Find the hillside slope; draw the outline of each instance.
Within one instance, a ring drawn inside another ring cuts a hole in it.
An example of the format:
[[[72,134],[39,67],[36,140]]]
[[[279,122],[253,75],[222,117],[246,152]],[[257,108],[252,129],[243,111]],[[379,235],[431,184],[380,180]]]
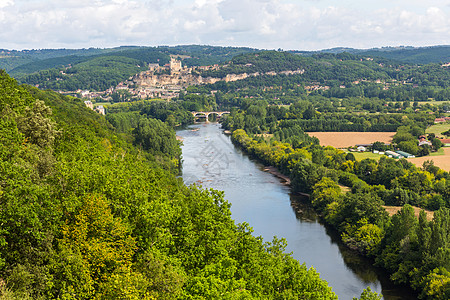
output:
[[[14,299],[236,299],[336,299],[334,293],[313,269],[308,269],[283,252],[284,242],[276,239],[270,244],[251,236],[251,229],[246,225],[234,225],[228,205],[221,192],[202,190],[196,187],[186,187],[175,175],[174,161],[178,155],[160,151],[149,153],[133,146],[121,138],[105,118],[86,108],[82,102],[76,99],[19,85],[4,72],[0,70],[0,224],[0,295]],[[148,124],[171,131],[164,123],[156,120]],[[166,139],[176,139],[173,132]]]

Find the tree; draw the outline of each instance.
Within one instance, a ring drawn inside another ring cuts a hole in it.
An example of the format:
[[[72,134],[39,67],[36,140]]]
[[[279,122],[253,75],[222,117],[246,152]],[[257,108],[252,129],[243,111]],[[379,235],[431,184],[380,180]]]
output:
[[[353,300],[381,300],[382,298],[382,296],[377,294],[376,292],[372,292],[370,287],[367,287],[362,293],[360,297],[361,298],[358,298],[354,297]]]
[[[435,151],[439,150],[443,145],[440,139],[436,138],[435,138],[431,140],[433,148]]]
[[[313,192],[311,196],[313,206],[320,211],[323,211],[327,205],[338,200],[341,195],[341,190],[337,183],[327,177],[323,177],[319,182],[315,184],[313,188]]]
[[[134,145],[140,145],[143,149],[148,151],[154,154],[164,154],[168,155],[172,158],[178,158],[180,155],[180,150],[173,129],[163,122],[159,120],[155,119],[147,118],[141,118],[133,132],[135,138]]]
[[[32,143],[44,148],[47,147],[52,147],[56,136],[58,132],[56,128],[56,123],[48,117],[50,117],[52,113],[51,108],[45,105],[43,101],[38,100],[33,104],[32,108],[28,107],[25,110],[24,116],[19,118],[18,126],[19,128],[29,140]]]
[[[372,148],[373,150],[384,151],[388,148],[387,147],[384,143],[377,141],[372,144]]]
[[[85,199],[79,213],[75,215],[73,220],[62,228],[63,237],[60,241],[60,258],[63,263],[58,275],[62,277],[60,282],[63,295],[73,293],[84,299],[97,295],[102,295],[109,286],[109,281],[118,280],[117,276],[130,276],[132,259],[136,249],[136,243],[125,224],[118,218],[113,216],[105,199],[97,195],[88,195]],[[68,262],[70,268],[65,267]]]

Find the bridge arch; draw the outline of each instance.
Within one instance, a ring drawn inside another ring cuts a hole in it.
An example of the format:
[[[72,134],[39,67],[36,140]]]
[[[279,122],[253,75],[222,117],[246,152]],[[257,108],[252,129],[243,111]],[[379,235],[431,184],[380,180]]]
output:
[[[194,112],[190,112],[193,114],[194,118],[203,117],[207,118],[206,119],[206,122],[209,122],[209,115],[213,114],[217,115],[218,120],[219,119],[225,114],[229,114],[231,112],[227,111],[192,111]]]

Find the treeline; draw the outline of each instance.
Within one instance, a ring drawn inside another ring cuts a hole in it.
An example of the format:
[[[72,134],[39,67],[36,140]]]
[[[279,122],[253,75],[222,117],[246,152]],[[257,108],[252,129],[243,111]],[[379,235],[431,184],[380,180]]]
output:
[[[107,105],[108,113],[106,117],[120,132],[128,132],[137,125],[130,120],[136,116],[143,116],[149,118],[154,118],[166,123],[171,127],[190,124],[193,122],[193,115],[183,107],[180,103],[174,102],[168,102],[164,100],[141,100],[141,101],[121,103],[108,106]]]
[[[450,61],[449,46],[435,46],[433,47],[409,48],[398,49],[400,48],[392,48],[386,47],[384,48],[365,51],[362,51],[361,55],[368,56],[382,57],[393,60],[416,64],[438,63]]]
[[[208,76],[222,78],[229,74],[256,73],[276,72],[302,70],[305,72],[296,76],[304,81],[317,81],[322,83],[328,80],[338,80],[342,82],[350,82],[362,79],[372,80],[389,78],[385,71],[375,63],[370,61],[361,61],[361,58],[352,57],[353,60],[343,60],[338,56],[323,57],[319,56],[307,57],[292,54],[287,52],[271,51],[262,51],[258,53],[245,54],[234,57],[231,61],[222,68],[218,70],[211,70],[202,72],[202,76]]]
[[[182,60],[183,65],[190,67],[197,66],[205,66],[228,62],[235,56],[259,51],[259,50],[251,48],[243,47],[222,47],[218,46],[196,45],[185,45],[181,46],[166,47],[162,46],[158,47],[161,51],[165,51],[175,56],[179,55]]]
[[[363,97],[374,99],[380,99],[386,101],[396,101],[400,102],[407,101],[413,102],[424,101],[431,99],[438,101],[443,101],[447,100],[450,94],[447,83],[450,83],[450,78],[444,79],[449,76],[448,68],[444,68],[437,66],[442,74],[432,78],[427,78],[427,80],[416,81],[418,77],[423,77],[423,70],[418,70],[413,75],[409,75],[404,79],[405,83],[396,80],[395,82],[389,83],[389,87],[382,83],[370,82],[358,82],[362,75],[358,73],[350,81],[344,78],[340,78],[340,71],[336,74],[331,74],[325,78],[311,75],[307,73],[302,74],[269,76],[269,75],[250,77],[243,80],[231,82],[221,81],[209,86],[211,90],[219,90],[225,93],[238,93],[243,97],[268,96],[267,99],[274,98],[284,99],[288,96],[294,97],[308,94],[304,87],[311,86],[317,86],[317,89],[309,93],[312,95],[320,95],[326,98],[340,98]],[[355,68],[348,68],[347,71],[350,72]],[[320,69],[316,71],[317,74],[322,72]]]
[[[1,175],[0,212],[0,296],[5,299],[235,299],[337,299],[334,293],[313,269],[308,269],[284,252],[285,241],[275,239],[268,244],[251,235],[252,230],[245,224],[236,225],[230,217],[230,209],[221,192],[185,186],[177,176],[178,169],[173,163],[180,153],[165,149],[149,153],[146,145],[168,137],[170,129],[160,121],[150,118],[140,120],[135,141],[137,148],[125,141],[103,117],[90,110],[78,99],[19,85],[5,73],[0,71],[0,171]],[[173,150],[179,146],[165,144]],[[175,139],[173,131],[169,139]]]
[[[419,292],[421,298],[432,299],[448,299],[450,295],[450,275],[449,270],[450,254],[450,224],[450,175],[436,167],[431,163],[425,163],[423,169],[417,168],[405,160],[396,160],[384,157],[378,161],[367,159],[359,162],[351,155],[330,147],[323,148],[313,143],[299,148],[294,148],[291,144],[276,142],[268,143],[250,138],[243,130],[235,130],[231,139],[249,153],[260,159],[265,163],[275,166],[291,178],[293,190],[310,193],[312,205],[321,213],[325,221],[335,227],[341,234],[342,240],[350,247],[368,256],[374,257],[378,265],[382,266],[391,273],[391,280],[397,283],[407,283]],[[414,215],[414,211],[409,204],[435,210],[433,221],[429,221],[423,211],[418,218]],[[389,217],[383,205],[404,206],[396,215]],[[341,185],[350,188],[350,192],[342,192]]]
[[[426,127],[434,123],[434,114],[422,113],[400,114],[401,113],[389,114],[355,114],[344,112],[340,112],[336,109],[331,112],[321,109],[321,111],[315,109],[316,103],[305,100],[298,100],[288,107],[273,105],[269,105],[266,101],[247,99],[243,99],[240,101],[235,101],[233,105],[239,105],[241,109],[231,108],[231,114],[225,117],[222,124],[226,128],[231,130],[242,129],[249,133],[274,133],[279,128],[287,128],[295,126],[301,127],[303,131],[307,132],[324,131],[387,132],[395,132],[400,126],[413,125],[422,128],[422,132],[412,136],[417,140],[420,134],[423,134]],[[350,100],[340,102],[336,99],[338,105],[352,106],[359,105],[368,109],[371,108],[369,99]],[[222,97],[216,102],[223,103]],[[329,105],[336,108],[333,103],[329,103]],[[319,98],[318,101],[323,100]]]
[[[227,94],[237,94],[242,97],[263,98],[270,100],[278,99],[283,103],[289,103],[289,97],[298,97],[306,95],[319,95],[329,98],[340,98],[363,97],[374,99],[380,99],[387,102],[394,101],[409,102],[427,101],[431,99],[441,101],[448,100],[450,79],[450,69],[435,63],[422,66],[401,64],[382,60],[353,55],[347,53],[335,54],[319,54],[308,57],[301,56],[283,52],[269,51],[238,56],[218,71],[207,71],[202,75],[223,78],[228,74],[253,73],[261,74],[241,80],[230,82],[221,81],[208,86],[210,90],[218,90]],[[279,74],[282,70],[303,70],[302,74]],[[277,72],[279,75],[262,75],[267,72]]]
[[[115,86],[122,81],[135,74],[147,69],[146,63],[144,62],[129,58],[117,56],[105,56],[82,62],[72,67],[57,69],[52,69],[25,76],[19,79],[23,83],[39,86],[42,89],[75,91],[79,89],[86,89],[90,90],[103,91]]]
[[[371,124],[370,121],[358,123],[352,123],[346,120],[332,119],[315,119],[309,120],[298,119],[294,120],[284,120],[280,123],[280,127],[291,127],[296,125],[300,126],[304,130],[308,132],[320,132],[324,131],[337,132],[395,132],[401,124]]]

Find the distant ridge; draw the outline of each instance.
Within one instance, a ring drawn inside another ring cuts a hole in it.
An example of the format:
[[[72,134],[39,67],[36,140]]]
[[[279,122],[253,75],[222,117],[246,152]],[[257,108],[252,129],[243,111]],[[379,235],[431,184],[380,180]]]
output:
[[[359,49],[344,47],[338,47],[314,51],[298,51],[292,50],[291,53],[295,53],[303,55],[311,55],[321,53],[328,53],[337,54],[345,52],[365,56],[374,56],[388,59],[406,63],[417,64],[440,63],[450,62],[450,46],[446,45],[440,45],[438,46],[417,47],[409,46],[395,46],[397,47],[390,46],[378,48],[366,49]]]

